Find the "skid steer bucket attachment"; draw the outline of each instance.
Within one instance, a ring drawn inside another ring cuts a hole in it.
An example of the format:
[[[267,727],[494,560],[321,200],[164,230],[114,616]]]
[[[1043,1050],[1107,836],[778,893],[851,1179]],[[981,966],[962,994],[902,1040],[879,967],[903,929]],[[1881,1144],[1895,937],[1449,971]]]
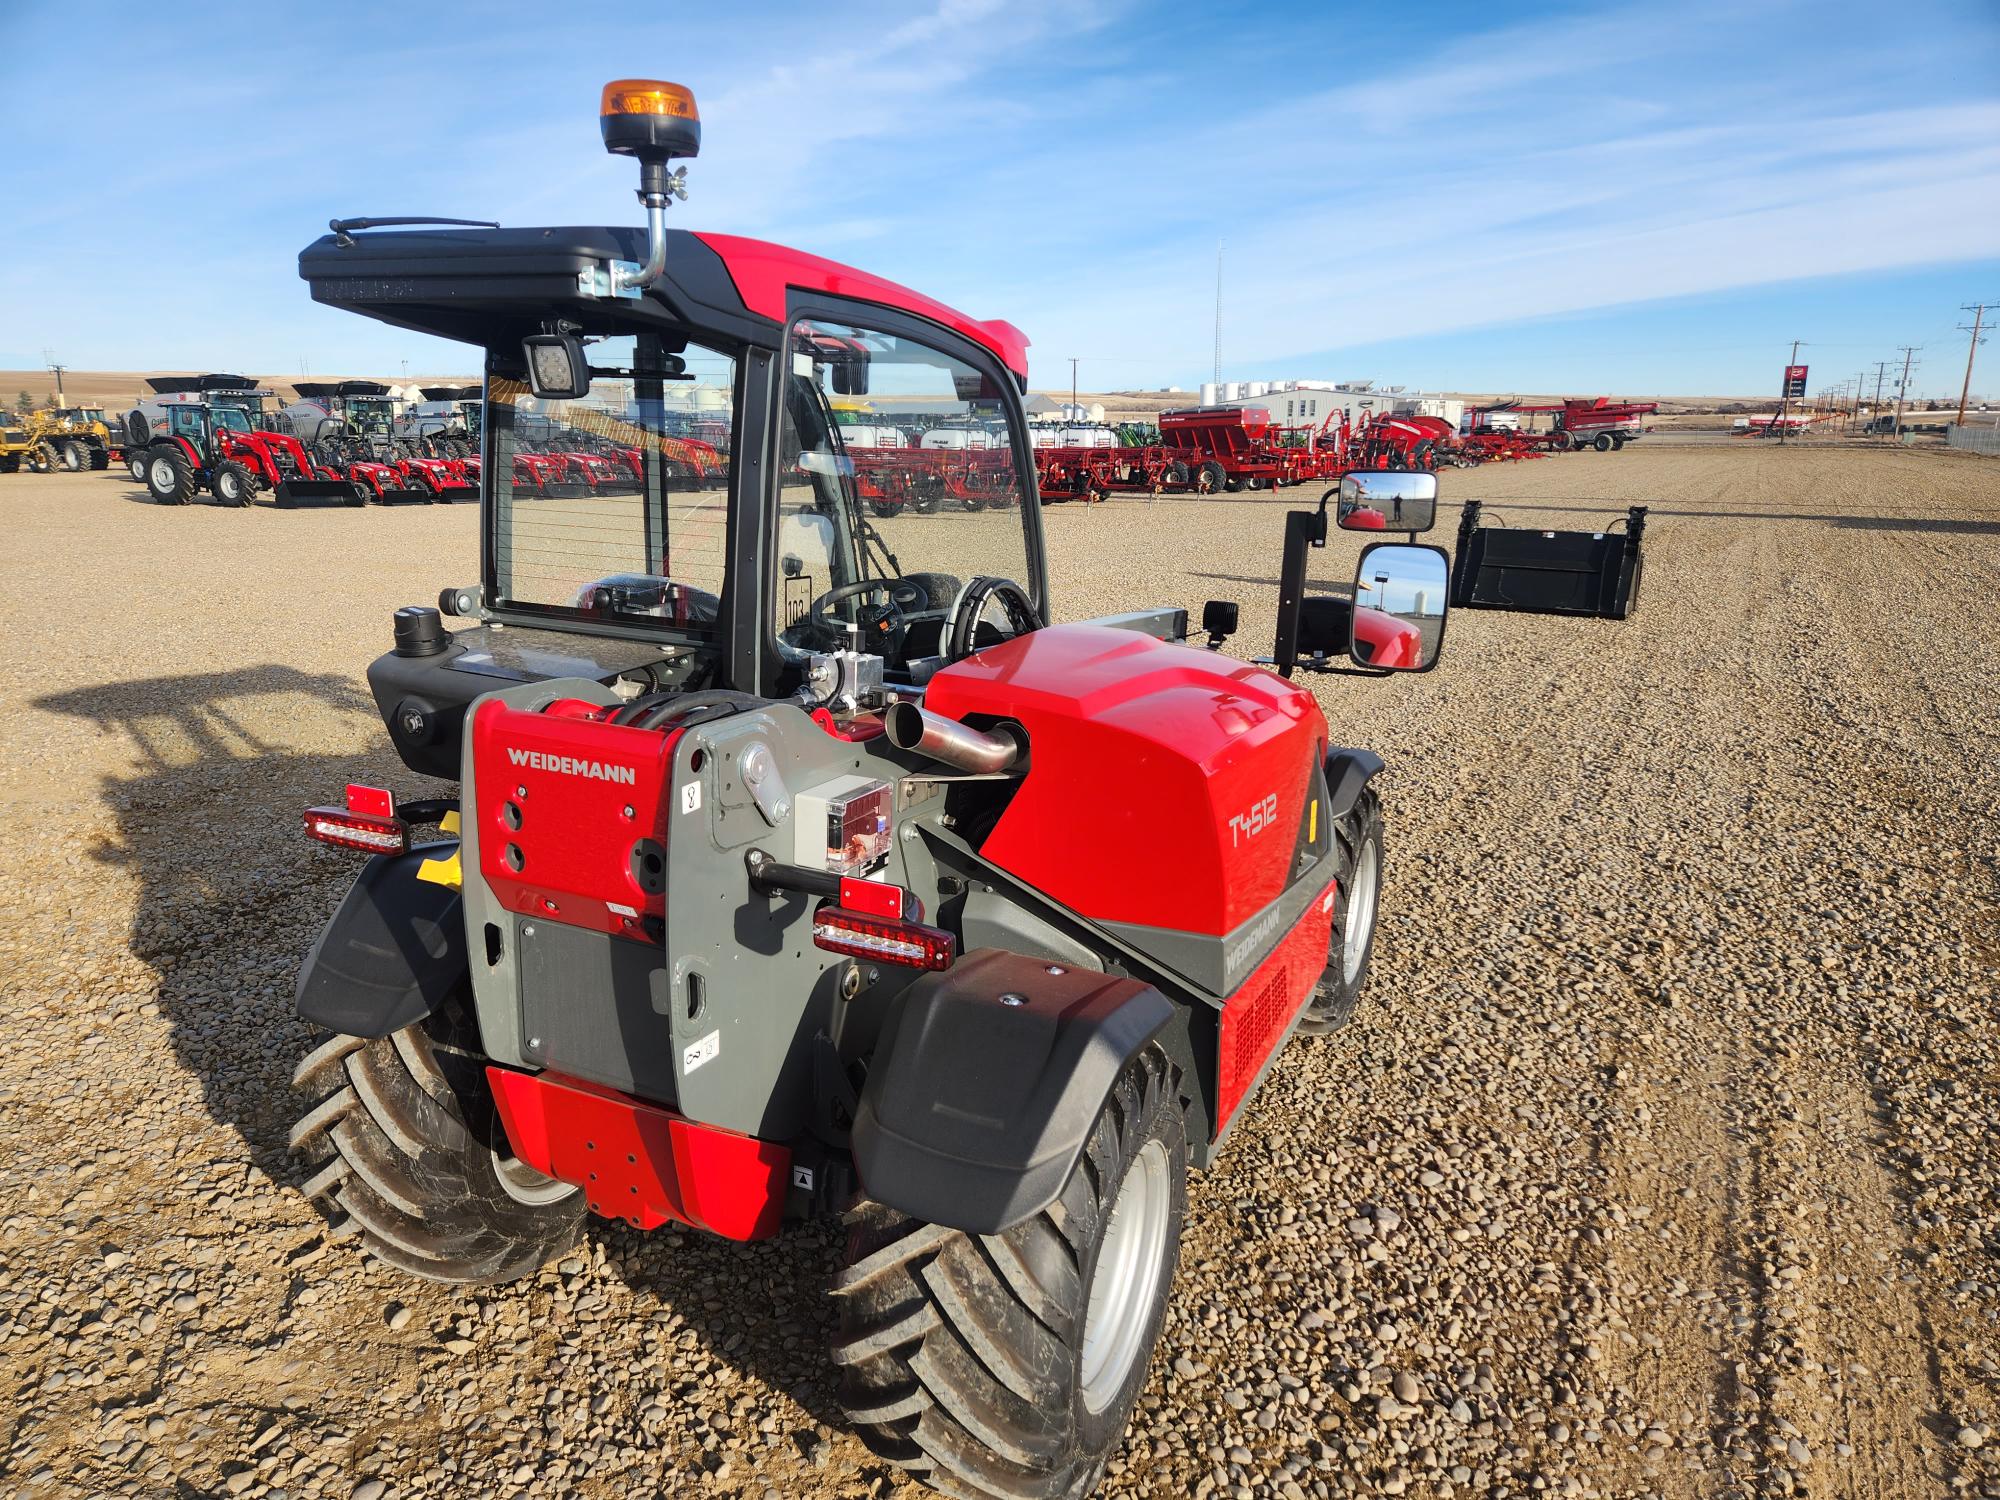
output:
[[[1633,505],[1620,523],[1625,530],[1578,531],[1517,528],[1481,525],[1481,501],[1464,503],[1450,585],[1453,607],[1625,619],[1636,606],[1642,571],[1641,546],[1648,507]]]
[[[275,502],[279,507],[296,508],[317,505],[350,505],[354,503],[353,486],[345,480],[288,478],[276,485],[273,491]]]

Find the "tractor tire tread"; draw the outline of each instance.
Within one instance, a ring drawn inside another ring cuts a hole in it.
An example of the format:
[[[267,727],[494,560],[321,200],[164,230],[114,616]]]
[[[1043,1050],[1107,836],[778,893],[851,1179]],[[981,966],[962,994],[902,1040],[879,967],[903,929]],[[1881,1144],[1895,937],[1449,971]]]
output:
[[[1342,951],[1347,913],[1345,898],[1363,840],[1372,826],[1379,850],[1382,839],[1379,793],[1371,786],[1364,788],[1350,813],[1333,824],[1335,876],[1341,896],[1340,914],[1329,937],[1330,965]],[[1325,992],[1324,982],[1315,988],[1298,1023],[1298,1031],[1305,1036],[1325,1036],[1344,1028],[1351,1020],[1361,988],[1365,985],[1369,965],[1366,959],[1352,991]],[[1377,900],[1379,913],[1380,888],[1378,872]]]
[[[483,1083],[482,1059],[456,1054],[477,1036],[457,1010],[469,1003],[456,996],[426,1020],[386,1038],[324,1037],[309,1052],[293,1076],[313,1101],[290,1136],[305,1157],[302,1185],[335,1222],[351,1222],[368,1252],[388,1266],[445,1284],[497,1283],[525,1276],[578,1243],[586,1214],[580,1192],[541,1205],[510,1197],[495,1170],[493,1147],[504,1148]]]
[[[848,1217],[847,1269],[833,1283],[840,1327],[833,1357],[842,1368],[839,1401],[870,1450],[946,1494],[989,1500],[1068,1496],[1088,1491],[1120,1439],[1114,1433],[1100,1452],[1083,1440],[1073,1405],[1087,1287],[1084,1270],[1108,1213],[1105,1192],[1121,1183],[1143,1144],[1171,1122],[1178,1131],[1179,1087],[1173,1065],[1159,1047],[1149,1047],[1120,1076],[1063,1191],[1047,1209],[996,1235],[941,1229],[864,1199]],[[1122,1400],[1135,1401],[1147,1374],[1136,1366]],[[1122,1423],[1123,1409],[1114,1402],[1102,1416]]]

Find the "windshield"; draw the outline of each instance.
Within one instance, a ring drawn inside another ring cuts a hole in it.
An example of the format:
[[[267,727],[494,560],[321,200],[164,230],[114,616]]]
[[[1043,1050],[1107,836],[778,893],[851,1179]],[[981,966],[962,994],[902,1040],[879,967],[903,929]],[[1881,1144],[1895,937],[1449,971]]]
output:
[[[594,378],[588,394],[579,401],[540,401],[526,388],[517,350],[494,350],[489,359],[488,402],[492,458],[485,479],[492,497],[491,594],[496,606],[658,622],[704,637],[714,632],[725,577],[728,487],[737,393],[736,360],[690,342],[683,349],[649,334],[591,340],[586,347]]]
[[[212,409],[212,419],[216,429],[245,432],[254,430],[249,416],[244,409],[234,406],[217,406]]]
[[[942,629],[965,583],[984,574],[1035,588],[1021,500],[1033,492],[1019,471],[1008,408],[984,371],[923,340],[852,325],[812,319],[794,324],[780,458],[779,579],[774,595],[780,644],[792,657],[844,647],[862,631],[893,674],[937,653]],[[891,591],[887,580],[908,581]]]

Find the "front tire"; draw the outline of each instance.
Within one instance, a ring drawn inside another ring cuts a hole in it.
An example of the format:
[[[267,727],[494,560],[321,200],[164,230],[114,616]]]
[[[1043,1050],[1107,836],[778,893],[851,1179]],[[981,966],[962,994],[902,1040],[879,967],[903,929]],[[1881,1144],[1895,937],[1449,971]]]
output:
[[[832,1288],[840,1313],[833,1358],[844,1369],[840,1402],[872,1450],[947,1493],[980,1497],[1075,1496],[1091,1490],[1121,1441],[1146,1379],[1171,1291],[1185,1209],[1187,1150],[1177,1071],[1156,1045],[1125,1067],[1100,1111],[1082,1155],[1055,1205],[998,1235],[975,1235],[915,1220],[868,1201],[854,1209],[846,1261]]]
[[[1298,1030],[1304,1035],[1325,1035],[1344,1027],[1350,1020],[1367,978],[1376,928],[1383,863],[1383,824],[1378,793],[1365,787],[1353,810],[1334,826],[1335,870],[1338,892],[1336,913],[1330,936],[1328,965],[1301,1017]]]
[[[576,1245],[586,1217],[584,1198],[573,1186],[545,1177],[514,1157],[507,1148],[485,1077],[483,1057],[462,996],[455,996],[424,1021],[376,1041],[341,1035],[324,1036],[299,1066],[293,1080],[313,1101],[290,1134],[290,1145],[308,1160],[303,1191],[330,1215],[336,1238],[351,1233],[378,1260],[416,1276],[449,1284],[495,1284],[523,1277]]]
[[[91,467],[89,450],[82,442],[71,440],[63,443],[59,450],[61,465],[67,472],[83,472]]]
[[[211,490],[216,500],[222,505],[233,508],[242,508],[250,505],[255,491],[255,481],[247,468],[233,461],[225,461],[217,466],[211,480]]]

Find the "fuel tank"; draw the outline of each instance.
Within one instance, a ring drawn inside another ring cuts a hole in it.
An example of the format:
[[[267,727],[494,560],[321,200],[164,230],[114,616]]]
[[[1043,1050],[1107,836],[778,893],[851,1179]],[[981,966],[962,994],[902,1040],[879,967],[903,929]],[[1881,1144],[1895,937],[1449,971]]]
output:
[[[1286,892],[1306,850],[1325,839],[1311,796],[1327,742],[1326,724],[1311,694],[1268,671],[1204,650],[1110,627],[1080,624],[1049,627],[986,650],[938,673],[926,688],[926,707],[960,720],[1015,719],[1025,728],[1031,754],[1025,779],[981,848],[985,858],[1076,911],[1097,920],[1218,938],[1239,931]]]

